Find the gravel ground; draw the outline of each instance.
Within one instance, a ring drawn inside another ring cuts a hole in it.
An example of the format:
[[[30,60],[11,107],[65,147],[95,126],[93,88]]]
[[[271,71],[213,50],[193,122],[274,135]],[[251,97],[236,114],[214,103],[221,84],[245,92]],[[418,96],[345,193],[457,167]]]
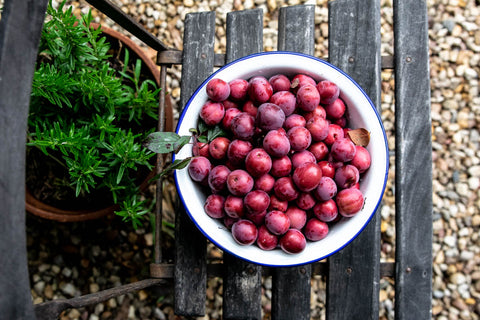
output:
[[[478,81],[480,69],[480,2],[476,0],[428,0],[432,110],[433,156],[433,202],[434,258],[432,318],[441,320],[480,319],[480,241],[479,237],[480,215],[480,154],[479,147],[480,101]],[[29,265],[34,303],[94,292],[147,277],[153,249],[152,228],[147,222],[143,228],[136,230],[114,218],[64,225],[27,216]],[[265,50],[274,50],[276,46],[276,20],[282,1],[267,0],[227,1],[158,0],[114,0],[126,13],[130,14],[168,45],[182,50],[183,20],[188,12],[215,10],[217,14],[217,34],[216,51],[222,52],[225,46],[225,18],[228,11],[252,8],[263,8],[265,25],[264,36]],[[179,319],[173,316],[171,295],[159,289],[149,289],[120,297],[86,308],[69,310],[62,314],[62,319]],[[382,211],[382,261],[393,261],[395,240],[394,163],[391,163],[390,177]],[[389,139],[389,147],[394,150],[393,74],[388,70],[383,72],[382,116]],[[323,57],[327,55],[327,1],[311,1],[289,0],[284,4],[316,3],[316,56]],[[222,286],[221,279],[209,279],[207,293],[207,315],[200,319],[221,319]],[[392,14],[392,0],[382,0],[382,54],[387,55],[393,53]],[[324,319],[325,283],[319,276],[312,281],[312,319]],[[382,279],[380,297],[381,304],[380,319],[393,319],[394,285],[390,279]],[[174,67],[169,74],[167,87],[178,104],[180,67]],[[267,319],[269,314],[271,291],[271,278],[264,281],[263,311]],[[77,13],[84,12],[91,7],[83,1],[71,1]],[[94,10],[93,14],[99,22],[115,27],[112,21]],[[222,253],[212,247],[209,253],[213,259]],[[167,220],[173,216],[173,209],[167,205]],[[170,189],[166,193],[176,192]]]

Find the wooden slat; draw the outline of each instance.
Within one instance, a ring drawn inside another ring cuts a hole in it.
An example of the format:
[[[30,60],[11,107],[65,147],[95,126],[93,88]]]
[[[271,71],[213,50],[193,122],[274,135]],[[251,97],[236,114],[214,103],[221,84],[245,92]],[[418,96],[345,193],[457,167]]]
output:
[[[310,281],[312,269],[310,264],[308,265],[285,268],[277,268],[273,270],[272,283],[272,319],[310,319]],[[309,5],[305,6],[299,6],[285,7],[281,8],[279,13],[278,50],[294,51],[312,55],[314,54],[314,6]]]
[[[261,267],[244,261],[225,252],[224,255],[224,264],[223,299],[223,319],[248,319],[257,320],[261,319],[261,280],[262,278]]]
[[[183,57],[182,51],[178,50],[166,50],[158,53],[157,58],[157,64],[182,64],[182,55]],[[382,69],[394,69],[394,61],[393,56],[387,55],[383,55],[381,65]],[[221,67],[225,65],[226,58],[225,53],[215,53],[214,63],[215,67]],[[326,61],[328,61],[328,57],[319,57]]]
[[[366,92],[378,108],[380,104],[381,65],[380,46],[380,0],[338,0],[329,3],[329,61],[349,74]],[[379,299],[380,253],[380,218],[377,213],[374,218],[360,235],[355,240],[342,250],[328,259],[329,269],[327,284],[327,319],[378,319]]]
[[[2,275],[0,279],[0,317],[4,319],[35,319],[31,296],[27,265],[27,260],[25,226],[25,149],[27,121],[32,81],[40,36],[48,1],[7,0],[4,2],[0,24],[0,143],[4,151],[0,155],[0,201],[1,205],[0,216],[0,268]]]
[[[182,64],[182,55],[183,57],[182,51],[178,50],[166,50],[158,53],[157,58],[157,64]],[[383,55],[381,65],[382,69],[394,69],[394,61],[393,56],[387,55]],[[221,67],[225,65],[225,59],[226,61],[225,53],[216,53],[215,56],[214,63],[215,67]],[[319,57],[326,61],[328,61],[328,57]]]
[[[118,286],[100,291],[69,299],[57,299],[38,304],[35,305],[35,313],[38,320],[47,320],[58,319],[63,311],[70,309],[77,309],[99,304],[100,303],[119,296],[154,286],[158,288],[163,286],[166,290],[170,282],[163,279],[144,279],[128,284]]]
[[[263,11],[260,9],[255,9],[253,10],[248,10],[233,12],[227,14],[226,29],[226,63],[250,54],[257,53],[263,51]]]
[[[310,307],[311,285],[311,264],[302,266],[277,268],[273,270],[272,281],[272,319],[283,319],[287,320],[292,319],[310,319]]]
[[[432,170],[430,96],[427,11],[425,1],[409,0],[396,0],[394,4],[395,60],[396,140],[396,255],[395,319],[431,319],[432,269]]]
[[[297,6],[284,7],[280,8],[278,21],[279,25],[278,36],[278,50],[299,52],[314,55],[315,38],[314,18],[315,16],[315,6],[311,5],[299,5]]]
[[[261,319],[261,267],[247,262],[224,252],[224,258],[225,274],[223,286],[223,319]],[[263,11],[259,9],[251,10],[232,12],[227,15],[227,21],[226,25],[227,29],[226,58],[227,63],[244,56],[262,51],[263,47]]]
[[[196,227],[186,213],[182,205],[177,213],[175,231],[176,246],[174,279],[175,293],[175,313],[179,315],[200,316],[205,313],[206,289],[206,239]],[[188,13],[185,20],[184,43],[181,90],[180,104],[183,108],[190,97],[196,89],[213,71],[215,20],[215,12]]]

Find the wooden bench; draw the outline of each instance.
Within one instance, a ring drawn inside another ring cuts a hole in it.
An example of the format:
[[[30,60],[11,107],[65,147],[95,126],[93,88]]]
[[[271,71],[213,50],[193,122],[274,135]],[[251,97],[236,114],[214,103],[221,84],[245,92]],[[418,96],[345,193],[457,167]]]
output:
[[[33,307],[31,303],[25,248],[24,219],[24,138],[31,80],[40,30],[47,1],[5,0],[0,29],[0,145],[8,147],[0,156],[0,201],[2,205],[0,231],[0,271],[0,313],[7,319],[41,319],[54,319],[66,308],[79,308],[128,292],[173,281],[176,314],[191,317],[205,314],[207,276],[223,277],[223,319],[261,319],[262,278],[272,276],[272,319],[310,319],[310,283],[313,275],[325,275],[327,280],[326,319],[378,319],[380,281],[381,277],[393,278],[395,285],[395,319],[431,319],[432,234],[432,178],[429,68],[426,3],[418,0],[394,0],[395,56],[381,57],[380,0],[337,0],[329,3],[329,61],[351,75],[364,89],[377,107],[381,107],[381,69],[395,69],[395,174],[396,226],[395,263],[380,263],[380,218],[379,212],[357,239],[341,251],[322,262],[290,268],[268,268],[248,263],[225,253],[221,264],[206,263],[207,241],[195,227],[181,207],[177,213],[175,264],[163,264],[160,246],[161,234],[156,234],[155,262],[151,267],[151,278],[109,290],[72,299],[48,302]],[[258,9],[228,13],[226,26],[227,48],[225,54],[214,54],[215,12],[190,13],[186,16],[183,51],[169,49],[106,0],[90,0],[92,4],[158,51],[158,62],[163,82],[170,64],[182,64],[181,100],[182,107],[199,84],[217,67],[243,56],[263,50],[263,12]],[[278,22],[278,49],[314,55],[314,5],[281,7]],[[21,66],[20,73],[11,66],[17,63]],[[157,211],[157,217],[161,216],[161,206]]]

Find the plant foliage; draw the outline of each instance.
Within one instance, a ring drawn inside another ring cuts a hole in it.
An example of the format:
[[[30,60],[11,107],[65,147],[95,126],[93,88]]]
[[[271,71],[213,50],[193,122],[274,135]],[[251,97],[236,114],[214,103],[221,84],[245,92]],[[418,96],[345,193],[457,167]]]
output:
[[[216,138],[223,136],[223,137],[227,136],[227,132],[218,125],[211,127],[207,126],[204,121],[200,119],[198,123],[198,128],[190,128],[191,135],[180,136],[179,134],[172,132],[156,132],[150,133],[145,141],[144,146],[149,149],[149,150],[159,154],[176,153],[184,146],[189,143],[192,139],[199,142],[205,143],[209,143]],[[170,173],[174,170],[178,170],[186,168],[193,157],[188,157],[183,159],[177,159],[166,167],[157,177],[161,177]]]
[[[143,80],[141,74],[141,60],[129,62],[130,57],[127,51],[120,67],[115,68],[111,62],[113,58],[110,52],[110,45],[102,35],[100,28],[94,29],[90,25],[93,20],[91,12],[78,18],[73,15],[71,7],[66,9],[63,1],[55,10],[50,0],[39,49],[39,55],[33,80],[28,128],[28,146],[38,148],[45,154],[54,158],[69,170],[69,187],[75,190],[77,196],[83,195],[95,189],[104,188],[110,190],[113,200],[120,205],[119,215],[137,227],[146,212],[139,197],[135,173],[141,167],[152,168],[148,160],[155,154],[142,146],[142,142],[152,130],[141,130],[134,132],[127,128],[131,127],[142,128],[141,123],[146,119],[156,119],[157,113],[159,89],[152,80]]]

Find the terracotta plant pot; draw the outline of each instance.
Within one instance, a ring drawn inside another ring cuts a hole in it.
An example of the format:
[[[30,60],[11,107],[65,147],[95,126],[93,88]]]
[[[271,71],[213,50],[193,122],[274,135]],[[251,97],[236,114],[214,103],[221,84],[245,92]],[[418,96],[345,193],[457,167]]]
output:
[[[26,211],[38,217],[61,222],[76,222],[97,219],[104,216],[113,214],[118,209],[118,205],[108,204],[101,208],[89,210],[69,210],[61,209],[45,203],[35,198],[31,191],[26,187]],[[115,46],[128,48],[131,58],[138,58],[142,60],[142,65],[146,68],[145,73],[155,80],[158,86],[160,83],[160,73],[159,69],[154,62],[150,59],[142,48],[141,48],[129,38],[122,34],[110,28],[102,26],[102,32],[114,48]],[[173,114],[171,98],[168,94],[165,100],[165,131],[173,131]],[[142,192],[147,188],[150,179],[155,175],[152,171],[139,187]],[[99,24],[92,24],[94,28],[98,28]]]

